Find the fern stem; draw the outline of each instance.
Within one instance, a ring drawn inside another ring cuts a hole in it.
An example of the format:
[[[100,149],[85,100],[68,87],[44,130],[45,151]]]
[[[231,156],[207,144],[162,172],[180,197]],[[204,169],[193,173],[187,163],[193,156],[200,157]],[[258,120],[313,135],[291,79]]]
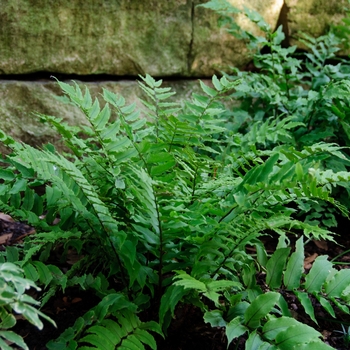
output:
[[[219,219],[218,223],[220,223],[233,212],[233,210],[237,208],[238,206],[238,204],[235,204],[226,214]]]
[[[174,139],[176,135],[177,129],[177,122],[174,129],[174,130],[169,146],[168,153],[170,153],[172,148]]]
[[[193,204],[194,200],[194,196],[196,188],[196,180],[198,172],[199,167],[196,167],[193,179],[192,185],[191,200],[189,204],[189,205]]]
[[[162,225],[160,215],[159,206],[156,195],[155,197],[154,195],[154,201],[156,206],[157,218],[159,229],[159,257],[158,278],[158,288],[159,296],[158,294],[159,300],[159,306],[160,304],[160,299],[162,295],[162,287],[163,277],[162,273],[163,265],[163,253],[164,255],[163,246],[164,246],[163,237]],[[153,192],[155,192],[154,189],[153,184],[152,187]]]
[[[235,250],[242,242],[246,237],[244,235],[234,246],[224,258],[222,262],[221,262],[217,268],[213,273],[213,276],[215,276],[228,259],[232,257],[231,256]]]

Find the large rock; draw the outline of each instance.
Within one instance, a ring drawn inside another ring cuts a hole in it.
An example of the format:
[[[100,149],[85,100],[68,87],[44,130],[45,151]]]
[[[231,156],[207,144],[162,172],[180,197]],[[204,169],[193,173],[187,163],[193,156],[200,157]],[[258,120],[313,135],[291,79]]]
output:
[[[218,17],[211,12],[213,11],[200,7],[195,7],[194,26],[192,60],[189,70],[193,75],[209,76],[215,73],[223,71],[227,71],[228,67],[234,67],[243,68],[252,58],[252,53],[248,50],[245,42],[241,40],[236,39],[223,28],[218,29]],[[246,7],[259,13],[270,26],[274,30],[278,22],[279,17],[283,4],[283,0],[256,0],[252,1],[242,0],[226,0],[233,6],[241,10]],[[256,35],[264,35],[259,31],[258,27],[249,20],[243,14],[235,15],[235,20],[240,26]]]
[[[93,0],[58,0],[53,2],[44,0],[31,1],[23,0],[8,0],[0,6],[0,18],[2,29],[0,33],[1,57],[0,56],[2,74],[15,74],[42,71],[82,74],[90,74],[105,73],[119,75],[135,75],[146,72],[156,75],[182,74],[186,69],[186,54],[191,38],[191,4],[185,0],[160,1],[150,0],[131,1],[127,0],[115,1]]]
[[[86,119],[79,109],[63,102],[58,98],[62,93],[58,85],[54,82],[43,81],[31,82],[8,81],[0,80],[0,119],[1,123],[0,128],[16,139],[27,143],[34,146],[39,146],[49,142],[54,144],[61,150],[63,146],[59,135],[52,129],[48,125],[40,123],[39,118],[33,113],[39,113],[54,116],[59,118],[71,125],[82,125],[86,123]],[[145,98],[136,81],[124,81],[115,82],[87,83],[78,82],[81,87],[87,86],[93,97],[98,97],[104,88],[124,96],[128,105],[136,101],[138,109],[144,108],[138,97]],[[174,102],[189,98],[192,92],[201,90],[197,81],[181,81],[172,81],[164,82],[164,86],[172,87],[176,94],[173,98]],[[0,151],[5,152],[4,148],[0,146]]]
[[[88,75],[92,74],[133,75],[148,73],[154,76],[210,76],[215,71],[225,68],[229,65],[242,66],[250,59],[245,54],[244,44],[217,27],[218,16],[211,10],[195,7],[206,0],[131,0],[108,1],[104,0],[64,0],[48,1],[8,0],[2,2],[0,8],[1,29],[0,34],[0,74],[19,74],[44,71],[58,73]],[[276,24],[284,0],[229,0],[233,5],[241,8],[245,5],[254,9],[263,14],[273,28]]]
[[[310,36],[316,38],[326,33],[332,24],[339,24],[345,15],[345,9],[349,4],[347,0],[285,0],[287,21],[285,25],[290,45],[296,45],[300,48],[305,49],[305,45],[299,40],[300,36],[300,32],[304,32]]]

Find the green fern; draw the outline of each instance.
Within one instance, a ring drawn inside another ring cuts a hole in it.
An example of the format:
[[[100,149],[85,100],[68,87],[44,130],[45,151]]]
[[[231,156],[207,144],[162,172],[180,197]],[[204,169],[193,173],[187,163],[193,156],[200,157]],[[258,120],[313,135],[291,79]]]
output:
[[[218,320],[217,310],[208,310],[207,300],[214,303],[220,312],[222,300],[234,310],[236,304],[245,312],[228,318],[222,313],[224,325],[238,326],[238,332],[249,332],[248,343],[271,341],[281,345],[287,338],[279,334],[263,338],[262,329],[278,308],[284,317],[290,317],[284,299],[275,291],[262,292],[256,284],[256,260],[246,252],[246,245],[254,245],[259,249],[258,260],[261,268],[269,271],[273,265],[279,274],[268,273],[267,285],[272,289],[279,289],[289,252],[288,247],[279,247],[279,257],[268,260],[260,241],[261,235],[274,234],[281,243],[289,233],[316,239],[334,239],[328,225],[315,225],[298,217],[295,207],[306,208],[309,203],[326,203],[347,216],[345,206],[333,198],[334,188],[346,187],[348,158],[343,147],[325,142],[297,147],[294,131],[305,124],[293,116],[262,120],[244,134],[233,136],[229,121],[230,115],[221,100],[242,88],[243,80],[212,77],[212,88],[200,82],[203,95],[196,94],[181,108],[167,100],[174,93],[147,75],[140,84],[148,99],[144,104],[148,109],[146,117],[136,110],[134,105],[127,106],[123,97],[105,90],[101,98],[107,103],[101,108],[97,98],[93,100],[88,90],[83,93],[78,84],[58,83],[69,98],[85,115],[89,126],[71,127],[54,117],[39,115],[40,119],[52,124],[62,136],[71,153],[59,154],[51,145],[41,150],[17,142],[1,133],[1,140],[13,151],[6,161],[10,166],[1,172],[0,208],[20,219],[28,218],[38,231],[36,235],[26,240],[26,249],[17,258],[28,276],[47,288],[43,303],[59,290],[73,285],[91,289],[103,299],[99,306],[91,310],[70,329],[63,333],[55,346],[76,348],[91,345],[98,348],[102,337],[109,338],[109,348],[127,346],[122,342],[134,341],[139,348],[147,345],[155,348],[155,342],[140,329],[160,331],[155,322],[149,328],[138,319],[137,312],[159,303],[159,320],[164,330],[169,326],[177,304],[182,301],[194,303],[204,311],[206,320]],[[70,246],[85,257],[77,262],[64,274],[57,266],[45,264],[50,252],[56,245],[63,245],[65,252]],[[318,344],[319,334],[309,329],[305,342]],[[269,306],[253,318],[249,312],[263,301]],[[307,284],[304,291],[298,284],[299,299],[306,305],[305,293],[314,293]],[[335,296],[331,301],[345,310],[347,294],[344,290],[344,301]],[[123,300],[120,308],[110,309],[109,298]],[[46,188],[43,196],[36,195],[34,188],[39,185]],[[119,290],[109,289],[109,279],[116,281]],[[289,278],[283,287],[289,288],[298,283]],[[328,165],[332,162],[340,165],[330,173]],[[292,265],[288,265],[286,276],[293,274]],[[300,251],[289,260],[300,260]],[[4,259],[11,257],[11,248],[4,254]],[[323,294],[322,304],[330,310]],[[321,285],[319,291],[331,288]],[[272,264],[276,258],[281,265]],[[53,225],[56,218],[61,220]]]
[[[265,346],[273,346],[283,349],[289,349],[298,344],[305,347],[312,346],[331,349],[321,341],[321,334],[312,328],[292,318],[286,301],[283,296],[285,292],[294,293],[305,311],[316,324],[317,322],[310,297],[314,297],[331,316],[335,317],[334,304],[349,315],[349,308],[348,287],[350,279],[350,270],[335,270],[325,256],[319,256],[308,273],[304,275],[304,252],[303,237],[296,242],[296,250],[290,256],[290,247],[284,246],[279,247],[268,260],[264,259],[262,254],[258,260],[266,271],[266,286],[272,290],[263,291],[255,281],[256,269],[249,264],[251,258],[245,257],[245,266],[242,270],[241,280],[233,281],[203,281],[195,279],[182,271],[178,271],[170,299],[164,299],[164,302],[175,301],[176,295],[180,292],[182,296],[187,296],[178,287],[182,287],[186,290],[195,290],[199,298],[203,296],[213,301],[218,309],[210,310],[206,303],[200,304],[205,311],[203,319],[214,327],[225,327],[229,345],[235,339],[247,333],[247,343],[259,344]],[[245,292],[239,292],[246,284]]]
[[[32,305],[37,305],[41,304],[25,293],[25,291],[31,288],[40,289],[31,279],[23,278],[23,271],[19,267],[12,263],[0,263],[0,298],[1,302],[0,313],[0,343],[1,349],[8,350],[13,349],[9,344],[13,343],[24,349],[29,349],[21,336],[9,330],[16,325],[16,320],[14,313],[23,315],[23,317],[39,329],[43,329],[43,324],[39,317],[40,316],[55,326],[56,326],[55,322]]]
[[[135,315],[136,305],[131,303],[121,294],[109,294],[94,308],[87,312],[84,316],[77,319],[73,327],[67,329],[58,339],[47,344],[48,349],[89,349],[93,348],[100,349],[122,349],[127,348],[136,349],[145,349],[146,345],[156,350],[156,344],[155,340],[149,331],[155,332],[162,335],[161,331],[158,324],[154,322],[141,322],[139,318]],[[89,344],[90,346],[84,345]]]

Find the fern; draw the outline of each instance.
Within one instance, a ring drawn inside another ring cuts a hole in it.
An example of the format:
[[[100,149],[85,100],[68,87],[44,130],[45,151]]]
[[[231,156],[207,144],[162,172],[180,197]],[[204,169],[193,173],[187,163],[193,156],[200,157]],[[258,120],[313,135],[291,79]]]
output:
[[[143,102],[148,111],[143,115],[132,105],[126,105],[123,97],[105,90],[100,98],[106,102],[102,108],[98,99],[93,100],[88,90],[83,93],[78,84],[58,83],[71,102],[84,113],[89,126],[72,127],[51,116],[39,116],[41,120],[52,124],[62,136],[71,153],[59,154],[51,145],[39,150],[16,141],[2,133],[1,140],[13,151],[6,161],[9,166],[1,172],[0,207],[20,219],[29,218],[38,233],[25,241],[25,250],[14,253],[9,248],[2,256],[10,260],[12,252],[29,277],[47,288],[43,299],[44,303],[59,290],[75,285],[93,290],[102,299],[101,303],[81,318],[55,342],[49,343],[51,348],[83,348],[88,346],[101,347],[101,339],[109,339],[105,348],[126,347],[132,342],[139,348],[147,346],[155,349],[155,341],[148,331],[161,332],[158,323],[141,322],[138,313],[159,304],[159,323],[166,332],[178,302],[190,302],[201,308],[207,321],[214,325],[221,323],[227,328],[228,340],[249,332],[247,344],[268,342],[281,347],[296,344],[287,341],[287,334],[302,324],[292,320],[280,291],[296,289],[296,295],[313,318],[306,296],[313,293],[322,293],[322,305],[329,310],[332,302],[346,312],[347,291],[331,287],[344,276],[338,277],[333,270],[319,286],[304,285],[300,275],[301,247],[289,258],[290,248],[282,245],[288,234],[304,236],[308,239],[334,239],[330,226],[303,220],[296,209],[319,205],[347,215],[346,207],[334,197],[335,189],[347,187],[347,149],[332,143],[298,143],[297,130],[305,127],[305,122],[292,115],[264,118],[234,136],[230,121],[232,116],[222,102],[226,97],[243,90],[245,80],[213,77],[211,86],[200,83],[202,94],[196,94],[181,107],[167,100],[174,94],[148,75],[139,83],[148,100]],[[71,247],[84,257],[73,265],[66,273],[47,262],[51,249],[61,244],[64,251]],[[259,239],[266,234],[274,235],[281,243],[269,260]],[[256,284],[256,266],[267,271],[266,284],[270,290],[264,291]],[[307,327],[304,343],[320,345],[319,333]],[[246,248],[255,245],[259,255],[255,258],[248,254]],[[34,190],[37,185],[46,186],[43,196],[37,195]],[[283,109],[277,102],[275,112]],[[329,164],[338,164],[330,172]],[[272,331],[277,323],[280,331]],[[213,302],[217,310],[209,309]],[[280,316],[281,321],[271,321]],[[258,308],[259,314],[252,314]]]
[[[181,271],[177,272],[175,286],[181,286],[186,289],[195,290],[198,294],[198,298],[202,295],[213,301],[218,309],[210,310],[206,304],[201,304],[205,311],[204,320],[214,326],[225,327],[229,345],[235,339],[248,333],[247,343],[256,342],[261,345],[268,346],[276,346],[283,349],[287,349],[298,344],[307,347],[313,345],[323,348],[331,348],[320,341],[321,334],[312,328],[292,318],[283,296],[285,292],[294,293],[307,313],[313,321],[317,323],[314,313],[313,305],[310,298],[315,297],[318,301],[331,316],[335,318],[334,304],[344,312],[349,313],[347,288],[350,277],[349,270],[336,271],[325,256],[319,256],[308,273],[304,275],[304,254],[303,237],[296,242],[296,250],[290,256],[290,248],[286,246],[279,247],[268,260],[259,259],[266,272],[266,285],[272,291],[263,291],[260,286],[255,284],[255,268],[244,269],[240,280],[232,281],[204,281],[198,280]],[[240,291],[245,283],[248,293]],[[245,264],[249,265],[250,258],[246,257]],[[173,301],[177,292],[172,289]]]
[[[14,332],[9,330],[16,325],[16,319],[14,313],[23,315],[23,317],[39,329],[43,329],[43,324],[39,317],[40,316],[56,326],[55,322],[32,305],[36,305],[41,304],[25,293],[25,291],[31,288],[35,288],[36,290],[40,290],[33,281],[34,280],[23,278],[23,271],[18,266],[8,262],[0,264],[0,277],[1,281],[0,296],[1,303],[0,312],[0,347],[5,350],[13,349],[9,344],[13,343],[24,349],[29,349],[22,338]]]
[[[156,343],[149,331],[156,332],[162,335],[161,331],[158,324],[154,322],[141,322],[139,318],[135,315],[136,305],[129,302],[120,294],[109,294],[94,308],[87,312],[84,316],[77,319],[73,327],[67,329],[56,341],[52,341],[47,344],[48,349],[63,349],[67,348],[74,349],[89,349],[93,348],[100,349],[115,349],[132,348],[145,349],[145,344],[156,350]],[[83,344],[88,344],[93,346],[88,346]]]

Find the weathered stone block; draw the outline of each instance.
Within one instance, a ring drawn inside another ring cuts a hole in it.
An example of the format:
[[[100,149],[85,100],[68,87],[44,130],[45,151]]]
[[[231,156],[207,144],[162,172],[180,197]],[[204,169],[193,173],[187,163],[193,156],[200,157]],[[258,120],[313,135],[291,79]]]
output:
[[[216,72],[227,71],[228,67],[232,66],[240,68],[244,67],[252,58],[252,53],[247,50],[246,43],[235,38],[224,29],[218,27],[218,16],[214,14],[211,10],[200,7],[195,7],[194,26],[192,60],[189,70],[193,75],[210,76]],[[241,10],[246,7],[259,13],[271,27],[274,30],[278,21],[279,15],[283,4],[283,0],[256,0],[252,1],[240,0],[227,0],[231,5]],[[238,14],[235,18],[238,24],[243,28],[250,31],[256,35],[262,35],[257,26],[255,25],[242,14]]]
[[[94,74],[103,73],[119,75],[136,75],[146,72],[153,75],[183,74],[187,68],[187,53],[191,39],[191,1],[183,0],[162,1],[148,0],[135,1],[123,0],[116,1],[96,0],[77,0],[73,1],[61,0],[53,1],[39,0],[35,1],[19,0],[8,0],[0,6],[0,20],[2,29],[0,33],[0,58],[2,74],[16,74],[41,71],[82,74]]]
[[[39,119],[34,113],[39,113],[54,116],[58,118],[63,118],[63,121],[71,125],[82,125],[87,124],[87,120],[81,111],[76,107],[62,102],[56,97],[62,95],[59,85],[54,82],[25,82],[0,80],[0,118],[1,124],[0,128],[16,139],[27,143],[34,146],[39,146],[49,142],[55,144],[59,150],[63,147],[62,141],[58,133],[47,125],[40,123]],[[139,99],[139,97],[146,98],[139,87],[137,81],[131,81],[124,80],[116,82],[86,83],[78,82],[82,89],[87,86],[92,96],[97,98],[102,92],[102,87],[116,93],[120,93],[126,100],[126,104],[136,103],[139,109],[145,109]],[[173,98],[174,101],[179,101],[190,98],[192,92],[201,90],[197,81],[186,81],[182,80],[164,82],[164,86],[172,87],[176,94]],[[5,152],[4,148],[0,146],[0,151]],[[101,106],[105,105],[100,98]]]
[[[195,6],[206,1],[200,0],[173,0],[169,1],[143,0],[120,0],[116,1],[98,0],[66,0],[48,1],[8,0],[0,5],[0,20],[1,24],[0,39],[0,74],[19,74],[44,71],[48,72],[85,75],[96,74],[127,75],[150,74],[154,76],[207,76],[230,65],[241,66],[248,62],[244,44],[217,27],[218,16],[212,11]],[[283,0],[256,0],[252,1],[230,0],[233,5],[241,8],[245,5],[262,13],[271,26],[275,27]]]
[[[303,32],[312,37],[316,38],[326,33],[332,24],[338,24],[345,15],[345,9],[349,4],[347,0],[285,0],[285,4],[287,7],[287,29],[290,45],[296,45],[300,48],[304,49],[307,47],[298,40],[299,36],[299,32]]]

